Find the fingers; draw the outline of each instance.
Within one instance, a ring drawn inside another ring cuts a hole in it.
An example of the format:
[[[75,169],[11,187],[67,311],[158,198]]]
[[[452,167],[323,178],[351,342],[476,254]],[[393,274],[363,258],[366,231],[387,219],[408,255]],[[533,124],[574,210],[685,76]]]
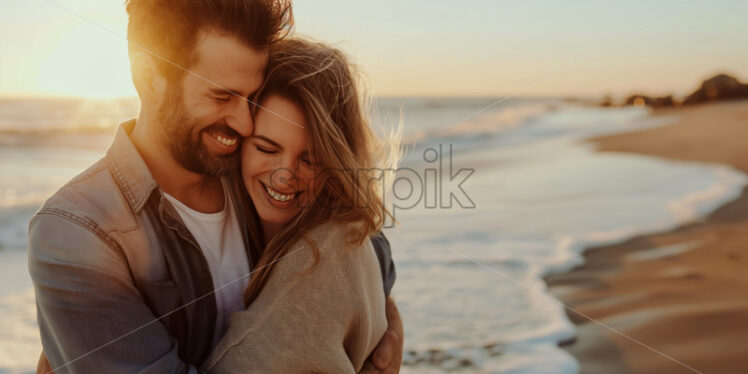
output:
[[[393,357],[393,352],[399,345],[399,337],[392,331],[388,330],[382,338],[376,348],[372,357],[372,360],[376,366],[378,368],[383,370],[388,367]]]
[[[380,372],[389,373],[398,373],[402,361],[403,341],[403,327],[399,312],[392,298],[387,298],[386,307],[386,314],[388,322],[388,328],[371,357],[373,363]]]

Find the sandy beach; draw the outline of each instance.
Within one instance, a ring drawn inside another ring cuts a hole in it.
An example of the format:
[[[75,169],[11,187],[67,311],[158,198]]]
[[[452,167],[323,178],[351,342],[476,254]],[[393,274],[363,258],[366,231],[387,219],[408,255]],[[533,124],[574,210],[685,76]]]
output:
[[[569,272],[546,277],[550,292],[568,306],[567,313],[577,328],[577,338],[562,345],[579,360],[582,373],[744,373],[748,367],[748,282],[748,187],[739,198],[723,206],[701,221],[685,225],[669,232],[637,237],[616,245],[588,249],[584,254],[586,264]],[[675,116],[675,123],[664,127],[593,139],[600,152],[619,152],[640,154],[690,162],[721,163],[748,174],[748,100],[657,110],[654,116]]]

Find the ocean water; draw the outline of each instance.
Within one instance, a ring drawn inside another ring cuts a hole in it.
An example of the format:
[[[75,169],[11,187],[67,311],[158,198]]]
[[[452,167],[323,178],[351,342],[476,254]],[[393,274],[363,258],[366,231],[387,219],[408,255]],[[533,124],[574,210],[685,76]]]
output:
[[[400,225],[385,230],[392,244],[398,273],[394,294],[405,324],[406,336],[403,373],[469,372],[474,373],[575,373],[579,369],[575,360],[557,346],[557,342],[573,337],[575,329],[565,316],[564,307],[546,293],[542,277],[549,272],[567,270],[582,261],[581,253],[587,246],[616,242],[638,234],[664,230],[702,217],[737,195],[748,180],[744,175],[725,166],[668,161],[635,155],[598,153],[584,139],[594,136],[664,125],[673,119],[651,116],[642,108],[607,109],[587,107],[558,99],[510,99],[484,110],[494,99],[385,98],[377,101],[376,119],[386,127],[403,122],[406,151],[390,200]],[[33,293],[27,272],[25,248],[27,222],[43,200],[72,177],[103,156],[118,123],[136,114],[138,104],[133,100],[96,101],[71,99],[0,99],[0,314],[0,373],[32,372],[41,348],[36,325]]]
[[[748,180],[742,173],[725,166],[677,162],[629,154],[597,153],[585,138],[671,124],[673,118],[651,117],[645,108],[596,109],[554,99],[522,99],[505,101],[458,124],[451,125],[491,103],[480,100],[411,100],[379,101],[385,118],[393,122],[401,111],[406,132],[405,139],[413,143],[401,166],[427,175],[426,169],[441,169],[441,175],[434,179],[447,183],[460,170],[474,170],[462,185],[465,195],[451,187],[456,197],[448,207],[448,194],[424,188],[421,202],[411,199],[400,205],[410,208],[395,211],[400,225],[388,232],[399,274],[394,293],[406,327],[404,373],[577,373],[578,363],[556,344],[574,336],[574,326],[567,319],[563,305],[546,293],[542,275],[569,269],[582,262],[581,252],[590,246],[618,242],[639,234],[666,230],[704,216],[738,195]],[[443,166],[437,168],[433,150],[452,148],[452,156],[442,156]],[[400,196],[407,196],[408,184],[404,183]],[[435,204],[430,196],[442,196],[442,202]]]

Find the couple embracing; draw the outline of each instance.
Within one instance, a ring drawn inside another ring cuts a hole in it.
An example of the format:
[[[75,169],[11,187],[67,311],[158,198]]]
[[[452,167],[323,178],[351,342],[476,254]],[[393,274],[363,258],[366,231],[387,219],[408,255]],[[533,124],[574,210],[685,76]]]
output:
[[[389,166],[392,145],[378,139],[370,127],[353,71],[345,55],[330,46],[288,36],[293,21],[290,3],[279,0],[128,0],[131,75],[142,105],[137,119],[121,124],[105,157],[63,187],[47,201],[31,220],[28,245],[29,269],[35,286],[38,320],[44,350],[37,371],[63,373],[242,373],[246,372],[311,373],[398,372],[402,356],[402,323],[389,293],[396,278],[388,241],[379,231],[388,215],[374,170]]]

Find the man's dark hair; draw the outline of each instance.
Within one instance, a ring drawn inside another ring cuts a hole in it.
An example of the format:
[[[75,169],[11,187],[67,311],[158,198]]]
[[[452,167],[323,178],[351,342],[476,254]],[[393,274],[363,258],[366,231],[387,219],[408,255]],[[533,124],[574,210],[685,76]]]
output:
[[[185,71],[194,61],[194,51],[199,33],[204,30],[234,37],[253,48],[262,49],[283,38],[289,33],[293,25],[291,0],[126,0],[125,4],[129,17],[127,36],[130,54],[139,50],[152,55],[162,73],[170,80],[182,77]]]

